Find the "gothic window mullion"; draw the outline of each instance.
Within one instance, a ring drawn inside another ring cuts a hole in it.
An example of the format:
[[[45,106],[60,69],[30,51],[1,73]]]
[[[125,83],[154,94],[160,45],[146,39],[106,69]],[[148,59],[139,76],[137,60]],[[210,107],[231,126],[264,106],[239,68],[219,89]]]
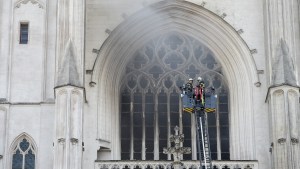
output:
[[[155,112],[154,118],[155,124],[154,129],[155,127],[154,134],[154,160],[159,160],[159,132],[158,128],[159,130],[158,119],[158,93],[155,93],[154,102],[155,103],[154,106],[154,114]]]
[[[198,152],[197,145],[197,137],[196,128],[196,124],[195,120],[194,115],[191,115],[190,119],[191,117],[191,143],[192,147],[191,145],[192,151],[192,160],[197,160],[197,150]]]
[[[145,160],[146,158],[146,132],[145,127],[146,129],[145,118],[145,99],[146,95],[145,97],[145,92],[142,92],[142,127],[143,129],[142,134],[143,132],[142,141],[142,160]]]
[[[182,96],[178,95],[179,99],[179,104],[178,102],[179,106],[179,111],[178,109],[179,113],[179,121],[180,133],[183,133],[183,127],[182,112],[182,102],[181,97]]]
[[[179,103],[178,102],[179,106],[179,111],[178,109],[179,115],[179,122],[180,134],[184,134],[183,131],[183,123],[182,114],[182,110],[181,105],[182,107],[181,103],[181,99],[180,95],[178,95],[178,99]],[[181,142],[181,146],[183,146],[183,142]],[[183,155],[181,155],[182,160],[183,159]]]
[[[22,152],[23,159],[22,164],[22,169],[25,169],[25,152]]]
[[[130,134],[131,132],[130,141],[130,160],[133,160],[134,158],[134,137],[133,124],[134,126],[133,119],[133,104],[134,106],[133,99],[134,101],[133,97],[134,99],[133,94],[133,92],[130,92],[130,101],[131,99],[130,104]]]
[[[170,139],[171,131],[171,124],[170,109],[170,92],[167,92],[167,120],[168,136],[167,141],[168,141],[167,143],[168,147],[171,147]],[[171,154],[168,154],[167,159],[170,160],[171,160]]]
[[[217,140],[217,160],[221,160],[221,145],[220,130],[220,122],[219,107],[217,103],[216,116],[216,128],[217,132],[216,130]]]

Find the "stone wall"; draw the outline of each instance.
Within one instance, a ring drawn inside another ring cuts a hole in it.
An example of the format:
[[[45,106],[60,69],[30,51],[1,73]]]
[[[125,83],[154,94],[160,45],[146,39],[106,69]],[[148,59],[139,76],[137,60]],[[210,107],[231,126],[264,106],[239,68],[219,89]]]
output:
[[[25,132],[33,138],[37,145],[38,152],[37,167],[49,169],[53,167],[53,140],[54,118],[54,86],[57,66],[59,61],[56,56],[57,0],[13,0],[11,1],[0,1],[0,111],[0,155],[4,155],[0,162],[0,169],[9,168],[10,160],[10,146],[15,138]],[[228,25],[233,27],[240,35],[252,54],[257,71],[260,84],[256,87],[251,88],[252,96],[246,96],[251,102],[253,121],[252,125],[254,133],[250,136],[254,139],[253,145],[254,149],[250,160],[258,160],[260,169],[270,169],[270,160],[269,147],[270,149],[268,106],[265,102],[268,90],[269,73],[267,54],[265,47],[266,42],[265,33],[266,20],[264,10],[265,1],[259,0],[246,1],[236,0],[209,0],[205,3],[198,0],[188,0],[197,5],[202,5],[211,12],[224,18]],[[113,150],[118,143],[118,129],[114,125],[118,119],[117,112],[109,112],[102,108],[106,106],[117,107],[119,105],[109,105],[109,100],[118,100],[117,95],[113,95],[115,88],[105,89],[98,86],[94,87],[89,86],[92,79],[91,74],[87,73],[85,77],[86,102],[84,109],[83,143],[84,141],[83,164],[84,168],[90,169],[94,168],[94,162],[97,158],[97,151],[101,147],[109,149],[111,159],[119,159],[118,155]],[[125,22],[137,12],[145,10],[152,4],[159,2],[158,0],[86,0],[85,49],[85,70],[93,70],[98,51],[108,37],[114,34],[115,30],[120,24]],[[30,37],[28,46],[19,44],[19,23],[23,21],[29,21]],[[98,92],[104,89],[109,97],[105,97]],[[231,124],[238,124],[237,119],[232,119]],[[231,126],[235,129],[240,126]],[[247,152],[238,152],[243,155]],[[231,100],[239,104],[237,100]],[[99,107],[100,102],[103,106]],[[232,92],[236,89],[232,88]]]
[[[0,146],[1,144],[0,153],[3,157],[0,161],[0,168],[11,168],[11,147],[15,139],[23,133],[31,137],[37,145],[37,154],[36,164],[37,168],[44,168],[48,169],[52,168],[53,162],[53,138],[54,116],[54,91],[55,63],[56,5],[56,1],[32,0],[14,0],[10,1],[1,1],[0,20],[1,24],[0,33],[1,40],[0,47],[0,121]],[[19,44],[20,22],[29,22],[29,37],[28,44]]]
[[[267,93],[267,80],[268,76],[265,71],[266,59],[265,55],[264,14],[264,2],[259,0],[251,1],[228,0],[224,1],[211,0],[207,1],[205,5],[202,1],[189,1],[204,7],[219,16],[224,17],[224,20],[237,31],[239,32],[241,37],[245,42],[251,52],[257,68],[258,75],[260,80],[261,86],[252,90],[254,96],[248,96],[253,102],[253,125],[255,133],[251,137],[255,138],[254,146],[255,146],[254,156],[254,160],[259,159],[261,168],[269,168],[269,147],[268,110],[265,100]],[[86,63],[85,61],[86,70],[93,70],[95,67],[95,62],[98,50],[109,36],[115,35],[116,29],[121,24],[125,22],[132,16],[136,16],[135,14],[143,11],[153,4],[160,1],[152,0],[145,1],[131,0],[119,2],[117,1],[87,1],[86,18]],[[113,131],[109,130],[114,127],[114,121],[119,118],[113,114],[116,112],[106,112],[103,106],[97,107],[98,103],[102,102],[106,102],[105,106],[110,106],[110,100],[109,96],[97,95],[101,89],[97,87],[90,87],[89,85],[92,80],[90,74],[86,74],[86,83],[87,99],[88,103],[85,108],[85,112],[90,112],[90,114],[85,116],[85,131],[86,159],[85,164],[90,166],[91,160],[95,158],[92,152],[101,146],[113,149],[116,136],[112,135]],[[119,158],[112,153],[112,159],[117,159]],[[111,93],[115,92],[108,89],[103,89]],[[99,138],[99,142],[94,140],[94,137]],[[94,119],[97,115],[98,120]],[[128,33],[124,30],[124,34]],[[239,152],[243,154],[247,152]],[[113,94],[111,97],[115,97]]]

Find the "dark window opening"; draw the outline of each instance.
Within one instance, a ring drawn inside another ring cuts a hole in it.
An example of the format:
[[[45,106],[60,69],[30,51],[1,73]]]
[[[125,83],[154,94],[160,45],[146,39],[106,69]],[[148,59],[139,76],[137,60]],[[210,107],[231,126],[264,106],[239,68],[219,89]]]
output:
[[[20,44],[28,44],[28,40],[29,36],[28,37],[29,33],[29,24],[27,23],[20,23],[20,40],[19,38]]]
[[[120,100],[121,100],[121,158],[123,160],[170,160],[174,157],[163,153],[163,148],[170,146],[169,139],[170,134],[174,134],[174,126],[180,126],[180,130],[185,136],[183,146],[188,147],[192,147],[194,152],[198,151],[195,137],[195,118],[190,114],[186,114],[181,111],[180,88],[189,77],[194,78],[200,76],[204,79],[206,88],[214,87],[218,98],[217,112],[208,114],[208,128],[211,150],[212,160],[226,160],[230,159],[229,148],[229,116],[227,86],[223,78],[221,66],[214,57],[213,53],[206,47],[198,41],[189,37],[176,33],[171,33],[158,38],[152,39],[150,43],[146,43],[144,47],[137,51],[127,66],[128,72],[124,72],[124,78],[121,90]],[[191,154],[184,155],[184,160],[197,160],[198,152],[196,156]]]

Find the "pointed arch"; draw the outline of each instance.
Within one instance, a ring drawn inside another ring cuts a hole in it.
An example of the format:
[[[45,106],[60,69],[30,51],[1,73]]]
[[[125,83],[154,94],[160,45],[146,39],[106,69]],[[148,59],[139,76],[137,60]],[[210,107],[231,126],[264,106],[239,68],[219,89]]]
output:
[[[13,168],[31,169],[35,169],[37,165],[37,146],[33,138],[28,134],[24,132],[15,138],[10,147],[9,169],[10,168],[15,169]]]
[[[16,144],[17,144],[17,142],[24,138],[27,138],[31,143],[34,147],[36,149],[37,149],[37,145],[34,140],[33,137],[31,137],[28,133],[24,132],[20,134],[12,141],[12,143],[10,147],[10,151],[12,151],[12,147]]]
[[[136,50],[142,47],[146,41],[154,37],[158,37],[171,31],[177,32],[191,36],[202,43],[214,53],[224,70],[224,76],[227,80],[228,86],[230,93],[230,138],[230,148],[231,160],[255,160],[255,140],[253,102],[254,104],[253,92],[256,88],[255,83],[259,86],[260,82],[253,57],[247,45],[234,28],[226,22],[219,16],[206,9],[201,6],[185,1],[161,1],[150,6],[135,14],[119,25],[110,35],[101,47],[92,73],[92,82],[97,83],[99,100],[98,105],[98,114],[109,112],[109,118],[104,120],[112,120],[112,128],[117,134],[105,139],[118,138],[119,128],[118,129],[119,119],[118,112],[120,108],[119,101],[119,96],[120,90],[119,85],[127,64],[130,60]],[[117,139],[112,139],[114,158],[119,159],[120,146]],[[101,128],[98,128],[98,137],[101,137]]]

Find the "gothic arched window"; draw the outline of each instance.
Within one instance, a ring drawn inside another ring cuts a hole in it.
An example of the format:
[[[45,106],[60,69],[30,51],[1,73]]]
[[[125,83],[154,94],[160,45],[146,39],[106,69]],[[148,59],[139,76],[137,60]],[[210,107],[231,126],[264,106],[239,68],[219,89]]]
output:
[[[31,140],[27,137],[25,136],[21,136],[14,145],[13,151],[12,154],[12,169],[35,169],[35,162],[36,160],[35,149],[33,145]]]
[[[193,154],[189,155],[184,155],[184,160],[193,160],[197,159],[195,121],[194,117],[189,114],[183,113],[181,109],[180,88],[190,77],[195,79],[199,76],[203,77],[207,87],[214,87],[218,97],[218,109],[216,113],[208,114],[208,123],[211,147],[212,160],[229,160],[229,134],[228,111],[228,90],[222,72],[222,68],[215,58],[213,53],[200,42],[190,37],[174,32],[150,40],[146,45],[136,52],[128,64],[122,80],[121,95],[121,160],[170,160],[172,156],[163,154],[163,148],[170,146],[169,139],[170,134],[173,134],[173,129],[177,124],[180,128],[180,132],[185,135],[184,146],[193,148]]]

